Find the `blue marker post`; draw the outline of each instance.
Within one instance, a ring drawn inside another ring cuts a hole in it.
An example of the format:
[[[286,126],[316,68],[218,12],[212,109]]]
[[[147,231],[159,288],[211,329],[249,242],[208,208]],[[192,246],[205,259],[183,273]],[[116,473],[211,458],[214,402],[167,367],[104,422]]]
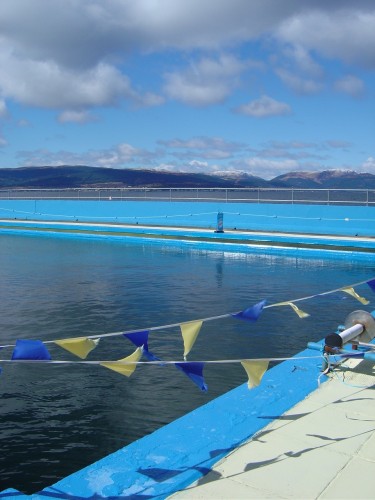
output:
[[[222,212],[218,212],[217,217],[217,230],[216,228],[215,233],[224,233],[223,224],[223,214]]]

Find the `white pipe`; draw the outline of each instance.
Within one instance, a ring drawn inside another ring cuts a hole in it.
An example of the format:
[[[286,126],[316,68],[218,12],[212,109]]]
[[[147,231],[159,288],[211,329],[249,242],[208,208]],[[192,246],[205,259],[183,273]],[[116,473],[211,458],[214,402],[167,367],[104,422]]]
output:
[[[361,323],[358,323],[344,330],[339,333],[333,333],[329,335],[325,338],[325,343],[326,347],[331,348],[341,348],[346,343],[352,340],[356,339],[364,332],[365,328]]]
[[[358,323],[347,329],[346,329],[338,334],[342,339],[343,343],[344,344],[352,340],[362,333],[363,333],[364,329],[364,327],[362,324]]]

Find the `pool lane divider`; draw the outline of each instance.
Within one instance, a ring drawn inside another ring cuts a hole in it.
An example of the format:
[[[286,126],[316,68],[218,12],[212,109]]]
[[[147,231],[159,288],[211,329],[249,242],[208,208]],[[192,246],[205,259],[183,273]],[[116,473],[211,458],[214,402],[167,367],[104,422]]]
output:
[[[215,463],[245,443],[270,423],[281,418],[284,413],[302,400],[318,387],[318,377],[322,383],[326,378],[320,374],[322,362],[308,349],[266,371],[259,387],[249,390],[246,383],[234,389],[165,426],[85,468],[61,480],[40,492],[26,497],[35,500],[44,500],[48,498],[101,498],[164,499],[178,490],[183,489],[209,472]],[[249,461],[256,460],[256,457],[249,457]],[[299,361],[300,356],[309,358]],[[299,418],[296,414],[293,419]]]

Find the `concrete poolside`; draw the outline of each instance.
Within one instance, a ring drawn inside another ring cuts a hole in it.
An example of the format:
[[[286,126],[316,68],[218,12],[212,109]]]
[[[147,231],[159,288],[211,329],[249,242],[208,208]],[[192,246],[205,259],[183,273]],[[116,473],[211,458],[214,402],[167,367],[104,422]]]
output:
[[[216,464],[208,474],[184,490],[169,497],[175,499],[229,499],[252,498],[345,499],[375,499],[375,372],[373,362],[350,359],[330,375],[328,380],[303,400],[259,432],[247,443],[235,450]]]
[[[145,225],[117,223],[45,221],[33,220],[12,220],[0,219],[0,233],[7,234],[23,234],[73,236],[92,238],[125,238],[129,241],[143,239],[149,242],[164,242],[182,244],[196,243],[212,247],[212,245],[225,244],[227,248],[238,249],[248,248],[255,252],[293,252],[315,254],[325,251],[332,254],[350,255],[354,253],[357,257],[370,258],[375,251],[375,238],[371,236],[357,236],[274,231],[230,230],[220,233],[208,229],[193,227]]]

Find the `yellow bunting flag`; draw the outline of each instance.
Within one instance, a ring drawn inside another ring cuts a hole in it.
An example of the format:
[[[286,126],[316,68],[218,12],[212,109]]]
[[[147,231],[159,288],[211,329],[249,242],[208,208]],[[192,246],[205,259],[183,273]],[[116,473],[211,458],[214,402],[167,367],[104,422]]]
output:
[[[301,318],[309,317],[310,315],[307,313],[298,308],[294,303],[290,302],[283,302],[279,303],[273,305],[275,306],[279,306],[288,305],[294,310],[297,315]]]
[[[360,296],[355,292],[354,288],[350,287],[345,287],[347,288],[343,288],[340,290],[354,297],[355,298],[364,305],[366,305],[370,303],[370,301],[365,298]]]
[[[257,361],[245,360],[240,362],[245,370],[248,376],[248,388],[251,389],[259,385],[264,374],[267,370],[269,363],[268,361]]]
[[[82,359],[85,359],[90,352],[98,345],[100,339],[90,339],[81,337],[79,338],[74,338],[58,340],[54,341],[54,343]]]
[[[136,369],[137,363],[140,359],[142,357],[143,349],[142,347],[138,347],[134,353],[127,357],[117,361],[113,361],[100,363],[100,365],[117,372],[125,376],[130,377]]]
[[[198,335],[202,325],[202,321],[193,321],[180,324],[181,333],[183,338],[184,344],[184,359],[188,355],[194,344]]]

